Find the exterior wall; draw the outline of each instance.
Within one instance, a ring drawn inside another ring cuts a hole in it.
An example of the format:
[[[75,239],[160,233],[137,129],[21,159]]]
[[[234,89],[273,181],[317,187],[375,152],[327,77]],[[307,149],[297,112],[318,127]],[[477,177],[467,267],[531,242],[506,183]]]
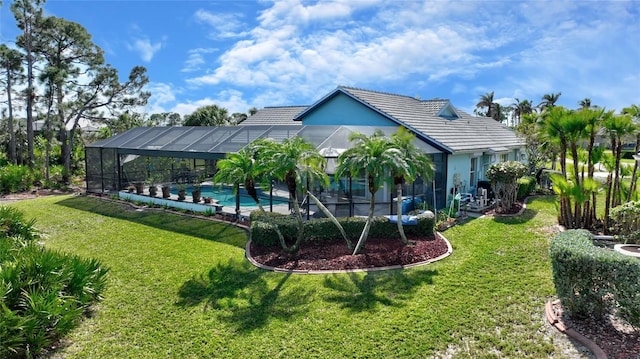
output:
[[[305,116],[302,120],[303,125],[340,125],[363,126],[398,126],[398,124],[393,122],[344,94],[339,94]]]
[[[460,192],[469,192],[470,187],[471,154],[467,153],[463,154],[456,154],[449,156],[447,176],[447,197],[451,196],[456,181],[459,181],[460,186],[456,190]]]

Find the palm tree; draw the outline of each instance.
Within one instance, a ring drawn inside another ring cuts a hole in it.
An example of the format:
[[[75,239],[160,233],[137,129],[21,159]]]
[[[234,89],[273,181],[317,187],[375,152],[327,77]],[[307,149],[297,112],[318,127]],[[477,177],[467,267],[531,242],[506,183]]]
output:
[[[602,118],[604,113],[604,109],[596,109],[589,108],[580,110],[575,115],[581,117],[586,125],[585,129],[588,137],[587,149],[587,163],[588,173],[587,178],[592,179],[594,178],[595,164],[598,163],[604,151],[603,147],[599,148],[595,146],[595,141],[601,125]],[[585,205],[585,213],[584,217],[585,221],[585,228],[589,228],[596,219],[596,193],[594,191],[591,197],[591,207],[589,207],[589,200]]]
[[[621,204],[620,164],[623,141],[624,137],[632,133],[636,133],[637,129],[628,115],[618,116],[614,115],[613,111],[609,111],[604,114],[602,124],[605,131],[609,136],[611,143],[611,148],[615,161],[614,165],[613,180],[609,187],[610,196],[607,196],[605,206],[605,224],[608,224],[609,209]]]
[[[507,117],[508,112],[510,108],[508,107],[504,107],[498,103],[493,103],[493,108],[492,115],[488,117],[490,117],[497,121],[502,123]]]
[[[633,104],[629,107],[623,108],[621,112],[623,114],[629,115],[636,126],[640,127],[640,106]],[[638,167],[640,162],[636,160],[634,165],[631,182],[630,189],[627,198],[628,203],[631,199],[632,195],[635,191],[636,187]],[[636,142],[634,152],[637,155],[640,151],[640,131],[637,132],[636,138]]]
[[[256,161],[255,152],[251,150],[251,146],[247,146],[236,153],[227,153],[224,159],[219,160],[216,165],[217,171],[213,178],[213,182],[219,184],[240,184],[242,183],[247,193],[254,201],[261,212],[265,213],[258,196],[256,186],[257,179],[261,176],[262,172],[259,166],[259,161]]]
[[[256,145],[256,150],[259,151],[266,171],[270,178],[274,178],[284,182],[287,188],[294,207],[294,212],[297,223],[297,237],[295,243],[289,247],[282,247],[286,252],[294,252],[298,250],[300,244],[304,237],[304,225],[297,194],[299,189],[306,183],[312,183],[319,179],[323,179],[327,176],[323,169],[326,167],[326,160],[317,150],[313,145],[301,137],[296,136],[291,138],[286,139],[279,143],[272,139],[263,139],[255,141]]]
[[[549,108],[553,108],[561,95],[561,92],[556,93],[552,93],[543,95],[542,100],[542,101],[538,106],[541,110],[542,111]]]
[[[264,178],[264,170],[261,166],[261,162],[257,158],[257,153],[255,150],[255,145],[252,143],[236,153],[227,153],[224,159],[219,160],[216,165],[217,171],[213,178],[213,182],[217,184],[233,184],[234,194],[238,196],[239,184],[242,183],[249,196],[253,199],[261,213],[266,214],[258,196],[256,185],[260,178]],[[286,248],[285,240],[277,225],[273,225],[282,246]]]
[[[514,118],[517,119],[516,127],[519,124],[521,119],[523,115],[532,114],[533,110],[532,105],[530,101],[525,99],[521,101],[517,98],[515,98],[516,103],[515,101],[511,106],[512,111]]]
[[[370,195],[370,200],[369,213],[363,230],[355,248],[353,254],[357,254],[365,243],[372,223],[375,207],[375,196],[377,191],[384,181],[386,169],[393,169],[408,168],[408,164],[404,160],[401,152],[398,148],[394,147],[392,141],[380,130],[376,130],[373,135],[367,136],[361,133],[354,132],[349,135],[349,139],[353,146],[341,154],[338,159],[338,164],[335,175],[338,178],[348,175],[352,176],[362,174],[367,178],[368,188]]]
[[[485,114],[484,112],[484,116],[493,118],[494,106],[495,105],[494,100],[494,91],[492,91],[492,92],[481,95],[480,101],[476,104],[476,108],[487,108],[487,110]]]
[[[562,177],[566,179],[567,175],[566,159],[568,146],[568,140],[564,122],[570,112],[562,107],[554,107],[545,112],[538,123],[541,133],[541,137],[547,142],[547,146],[552,147],[558,146],[560,159]],[[560,195],[560,212],[559,223],[570,229],[572,227],[568,225],[573,222],[569,199],[566,195]]]
[[[418,177],[422,177],[425,182],[429,181],[433,177],[434,167],[430,157],[423,151],[416,147],[413,142],[416,136],[401,126],[396,133],[392,134],[391,139],[394,146],[400,150],[404,161],[407,166],[398,167],[393,169],[394,174],[394,183],[396,187],[397,196],[397,210],[398,218],[397,223],[399,233],[404,244],[409,244],[404,232],[401,218],[402,212],[402,194],[403,182],[411,183]]]
[[[579,105],[581,109],[587,109],[591,108],[591,102],[590,98],[586,98],[578,102]]]

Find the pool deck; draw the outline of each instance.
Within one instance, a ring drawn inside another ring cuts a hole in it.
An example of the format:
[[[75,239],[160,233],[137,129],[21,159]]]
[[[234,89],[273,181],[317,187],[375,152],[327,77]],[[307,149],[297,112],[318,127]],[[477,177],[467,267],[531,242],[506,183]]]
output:
[[[125,200],[175,208],[187,210],[199,213],[204,213],[212,211],[216,213],[223,213],[235,215],[235,206],[224,206],[214,202],[210,204],[205,204],[204,202],[194,203],[191,196],[187,195],[184,201],[178,201],[178,195],[173,194],[168,198],[162,198],[160,190],[157,197],[151,197],[148,192],[148,188],[141,194],[137,194],[133,192],[121,191],[118,192],[118,197]],[[273,204],[273,212],[285,214],[290,213],[288,204]],[[258,206],[240,206],[240,216],[248,218],[251,212],[258,209]],[[274,189],[273,195],[276,196],[288,197],[288,193],[283,191]],[[270,204],[267,202],[262,204],[265,211],[270,211]]]

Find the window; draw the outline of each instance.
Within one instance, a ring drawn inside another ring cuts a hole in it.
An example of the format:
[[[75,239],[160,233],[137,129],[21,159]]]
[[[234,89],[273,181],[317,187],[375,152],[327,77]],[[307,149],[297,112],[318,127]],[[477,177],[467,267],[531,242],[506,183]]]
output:
[[[475,187],[477,179],[476,177],[477,167],[477,158],[471,158],[470,169],[470,184],[469,182],[470,187]]]
[[[508,154],[501,154],[500,156],[500,160],[501,162],[505,162],[508,161]]]

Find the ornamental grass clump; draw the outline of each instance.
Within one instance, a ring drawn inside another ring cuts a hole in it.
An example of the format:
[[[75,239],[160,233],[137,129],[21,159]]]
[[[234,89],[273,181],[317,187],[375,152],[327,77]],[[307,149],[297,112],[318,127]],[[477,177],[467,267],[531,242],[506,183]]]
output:
[[[509,211],[516,202],[518,191],[518,179],[526,173],[527,167],[522,163],[515,161],[507,161],[493,164],[489,167],[486,173],[487,178],[491,184],[497,200],[497,212],[504,212]]]
[[[101,295],[105,287],[107,270],[97,260],[85,259],[44,248],[36,242],[41,237],[34,227],[35,220],[25,220],[22,213],[14,208],[0,207],[0,344],[0,357],[32,357],[40,354],[76,326],[84,313],[92,304],[102,299]]]

